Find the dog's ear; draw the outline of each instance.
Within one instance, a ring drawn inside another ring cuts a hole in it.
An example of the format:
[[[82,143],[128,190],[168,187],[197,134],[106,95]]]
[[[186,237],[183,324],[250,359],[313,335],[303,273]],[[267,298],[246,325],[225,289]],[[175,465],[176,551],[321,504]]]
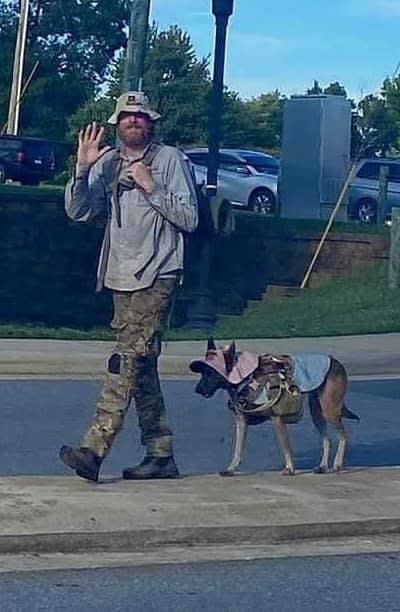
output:
[[[216,351],[217,349],[217,348],[214,341],[213,337],[211,337],[208,339],[207,346],[207,352],[212,351]]]
[[[231,372],[235,364],[236,348],[235,343],[233,340],[230,345],[223,351],[226,368],[228,374]]]

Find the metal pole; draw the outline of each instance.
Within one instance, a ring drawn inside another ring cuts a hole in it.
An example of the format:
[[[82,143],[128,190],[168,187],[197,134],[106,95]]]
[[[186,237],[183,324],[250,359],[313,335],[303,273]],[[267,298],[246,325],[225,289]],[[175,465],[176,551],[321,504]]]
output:
[[[301,289],[305,288],[311,275],[312,271],[321,251],[334,220],[335,217],[341,205],[346,194],[348,188],[355,174],[357,163],[358,162],[354,161],[351,167],[346,180],[339,195],[338,199],[329,219],[314,255],[305,275],[300,287]]]
[[[129,32],[123,82],[123,92],[128,91],[136,91],[141,90],[141,82],[143,77],[146,47],[150,9],[150,0],[132,0],[131,8]]]
[[[209,150],[205,206],[207,206],[210,216],[212,208],[218,206],[217,190],[219,159],[219,153],[223,96],[225,58],[226,34],[229,18],[233,11],[233,0],[212,0],[212,11],[215,17],[216,26],[212,91],[208,125],[209,126],[208,143]],[[192,303],[188,311],[185,327],[195,329],[210,329],[214,327],[216,320],[216,311],[210,291],[210,274],[214,251],[217,228],[213,230],[206,231],[204,235],[199,235],[197,240],[199,261],[197,286],[192,295]]]
[[[39,65],[39,60],[37,60],[34,65],[31,72],[28,77],[22,89],[21,95],[18,101],[19,104],[21,100],[22,100],[31,81]],[[0,135],[4,135],[6,132],[8,124],[8,120],[7,120],[2,129]]]
[[[213,82],[210,111],[209,116],[209,137],[208,142],[209,152],[209,156],[207,178],[207,195],[210,197],[215,196],[217,192],[217,182],[219,163],[219,153],[221,126],[221,118],[222,110],[225,58],[226,35],[229,16],[225,15],[215,15],[216,24],[214,61]]]
[[[390,232],[390,249],[389,272],[389,287],[393,289],[398,289],[400,286],[400,209],[393,206],[392,213],[392,222]]]
[[[7,133],[17,135],[18,130],[21,92],[26,42],[28,18],[29,14],[29,0],[21,0],[21,7],[15,47],[14,61],[12,82],[10,94]]]
[[[378,205],[377,214],[377,225],[385,223],[386,217],[386,211],[388,188],[388,184],[389,166],[380,166],[379,183]]]

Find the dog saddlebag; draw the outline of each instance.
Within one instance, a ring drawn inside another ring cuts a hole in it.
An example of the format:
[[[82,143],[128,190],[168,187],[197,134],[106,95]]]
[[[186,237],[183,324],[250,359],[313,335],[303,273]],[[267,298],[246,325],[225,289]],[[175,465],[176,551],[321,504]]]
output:
[[[245,392],[241,395],[238,408],[241,412],[250,416],[263,416],[267,417],[280,416],[287,423],[297,423],[303,415],[303,397],[298,387],[291,380],[292,368],[291,357],[283,356],[262,355],[259,361],[259,366],[254,374],[253,380],[248,386]]]

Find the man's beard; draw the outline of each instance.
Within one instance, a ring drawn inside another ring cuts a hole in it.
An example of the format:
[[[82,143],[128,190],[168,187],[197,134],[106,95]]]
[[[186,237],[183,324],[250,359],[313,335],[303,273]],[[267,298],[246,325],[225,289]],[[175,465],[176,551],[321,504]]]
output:
[[[144,147],[148,144],[149,140],[149,130],[140,127],[131,126],[133,127],[128,127],[121,130],[121,128],[118,129],[118,135],[120,139],[125,146],[135,148]]]

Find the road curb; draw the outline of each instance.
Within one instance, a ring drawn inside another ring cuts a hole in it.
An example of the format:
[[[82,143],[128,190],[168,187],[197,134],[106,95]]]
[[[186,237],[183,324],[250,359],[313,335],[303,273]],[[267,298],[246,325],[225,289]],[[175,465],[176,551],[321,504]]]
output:
[[[73,379],[86,378],[100,379],[104,377],[106,368],[104,364],[99,365],[97,364],[90,365],[84,364],[78,367],[76,365],[68,364],[60,367],[57,363],[11,362],[6,364],[0,361],[0,377],[4,379],[18,377],[33,378],[67,378]],[[349,376],[400,376],[400,360],[394,361],[389,359],[375,362],[353,362],[342,360]],[[159,370],[161,377],[180,377],[195,378],[189,368],[189,363],[193,358],[189,357],[184,359],[170,358],[161,362]]]
[[[384,518],[337,522],[299,524],[220,527],[188,527],[165,529],[152,529],[99,532],[94,533],[82,532],[5,535],[0,536],[0,554],[43,553],[116,552],[139,552],[151,548],[160,548],[172,546],[188,547],[210,545],[270,545],[321,539],[330,539],[348,537],[367,537],[400,534],[400,518]]]

